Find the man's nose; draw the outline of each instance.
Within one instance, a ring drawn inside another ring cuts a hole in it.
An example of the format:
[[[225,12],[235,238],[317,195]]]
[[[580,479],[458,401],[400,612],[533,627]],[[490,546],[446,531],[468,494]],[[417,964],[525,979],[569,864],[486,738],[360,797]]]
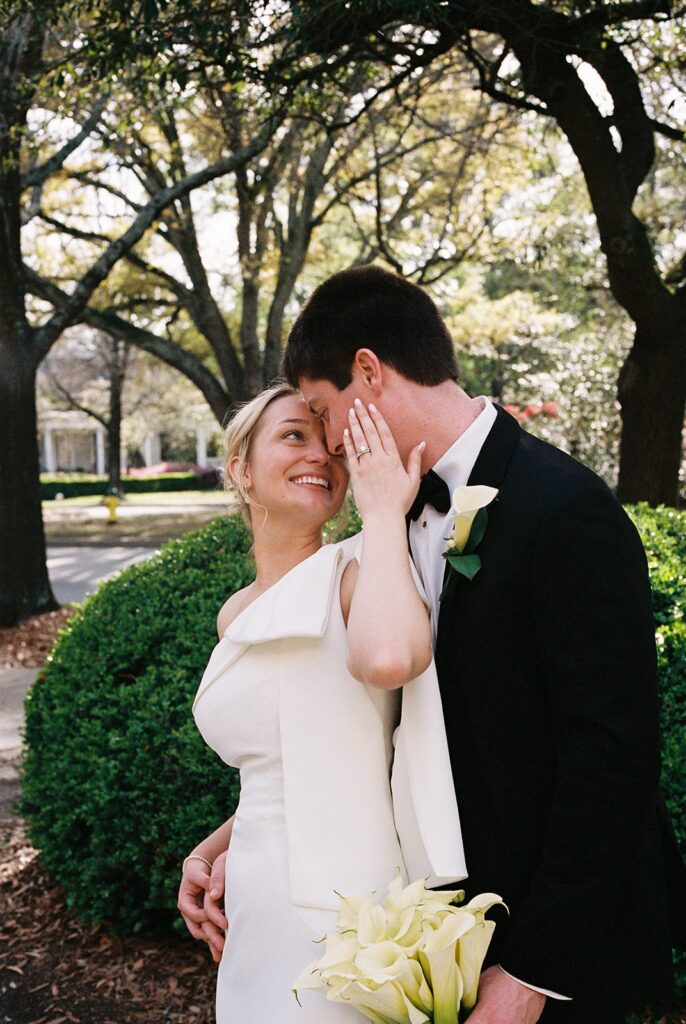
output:
[[[344,447],[342,438],[339,437],[338,442],[329,423],[324,423],[325,439],[326,446],[329,456],[340,456],[344,454]]]

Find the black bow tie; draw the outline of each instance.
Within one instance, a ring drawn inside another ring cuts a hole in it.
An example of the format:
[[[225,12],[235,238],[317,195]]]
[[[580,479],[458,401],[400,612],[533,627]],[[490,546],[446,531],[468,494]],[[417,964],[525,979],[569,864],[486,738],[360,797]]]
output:
[[[437,511],[446,514],[450,510],[451,504],[450,492],[447,483],[431,469],[421,479],[417,494],[409,510],[408,515],[413,521],[417,520],[426,504],[432,505]]]

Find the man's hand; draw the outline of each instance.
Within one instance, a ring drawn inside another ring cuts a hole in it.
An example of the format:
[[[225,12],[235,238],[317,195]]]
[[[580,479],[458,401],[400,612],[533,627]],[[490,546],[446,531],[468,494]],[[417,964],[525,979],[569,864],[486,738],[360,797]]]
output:
[[[213,958],[217,963],[221,958],[221,952],[224,942],[223,932],[229,927],[222,910],[224,890],[224,872],[226,851],[215,859],[211,874],[201,860],[192,859],[188,861],[180,882],[177,905],[191,935],[208,943]]]
[[[476,1006],[469,1016],[469,1024],[536,1024],[542,1013],[546,1000],[546,996],[527,987],[511,978],[496,965],[485,970],[480,979]]]

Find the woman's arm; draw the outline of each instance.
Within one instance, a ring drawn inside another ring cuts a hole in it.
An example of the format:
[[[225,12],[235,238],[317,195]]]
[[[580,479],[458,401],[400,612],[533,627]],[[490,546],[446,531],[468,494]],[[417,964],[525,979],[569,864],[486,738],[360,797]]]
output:
[[[431,633],[427,609],[418,592],[411,573],[405,516],[418,488],[422,444],[410,453],[407,470],[403,466],[391,433],[381,414],[372,405],[368,411],[359,403],[351,417],[345,443],[357,507],[364,525],[364,537],[361,563],[351,562],[344,573],[341,586],[341,603],[348,630],[348,669],[360,682],[386,689],[394,689],[421,674],[429,666],[432,656]],[[364,447],[371,449],[357,460],[355,453]]]
[[[191,852],[188,857],[201,857],[213,863],[217,856],[228,849],[235,818],[235,813],[212,833],[198,844]]]

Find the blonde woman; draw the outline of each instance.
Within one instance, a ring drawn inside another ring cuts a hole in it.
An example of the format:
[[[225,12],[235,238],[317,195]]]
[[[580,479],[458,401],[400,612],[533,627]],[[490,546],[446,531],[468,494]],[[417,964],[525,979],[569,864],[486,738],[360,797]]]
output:
[[[360,894],[385,887],[395,874],[427,865],[445,881],[464,876],[460,853],[446,836],[459,834],[451,784],[431,816],[443,833],[438,841],[434,824],[419,823],[414,804],[429,805],[441,788],[433,778],[418,800],[417,781],[435,754],[415,749],[399,758],[394,807],[391,789],[392,735],[399,716],[399,688],[413,679],[427,694],[434,685],[429,617],[411,570],[404,517],[418,488],[422,444],[415,445],[405,468],[382,416],[359,405],[350,412],[344,459],[327,451],[323,426],[295,390],[278,383],[241,408],[226,430],[226,474],[240,498],[253,533],[256,581],[229,598],[217,616],[219,637],[196,696],[193,715],[205,740],[225,762],[240,769],[241,795],[236,814],[192,851],[184,865],[178,905],[192,934],[208,941],[219,966],[217,993],[217,1024],[277,1021],[281,1024],[353,1024],[358,1011],[306,991],[299,1006],[290,990],[295,978],[317,952],[316,941],[334,925],[339,893]],[[350,473],[364,529],[364,550],[359,536],[334,545],[322,545],[322,527],[342,506]],[[435,704],[430,747],[440,740],[442,719]],[[440,764],[444,779],[449,779],[449,764]],[[219,909],[225,879],[225,908]]]

